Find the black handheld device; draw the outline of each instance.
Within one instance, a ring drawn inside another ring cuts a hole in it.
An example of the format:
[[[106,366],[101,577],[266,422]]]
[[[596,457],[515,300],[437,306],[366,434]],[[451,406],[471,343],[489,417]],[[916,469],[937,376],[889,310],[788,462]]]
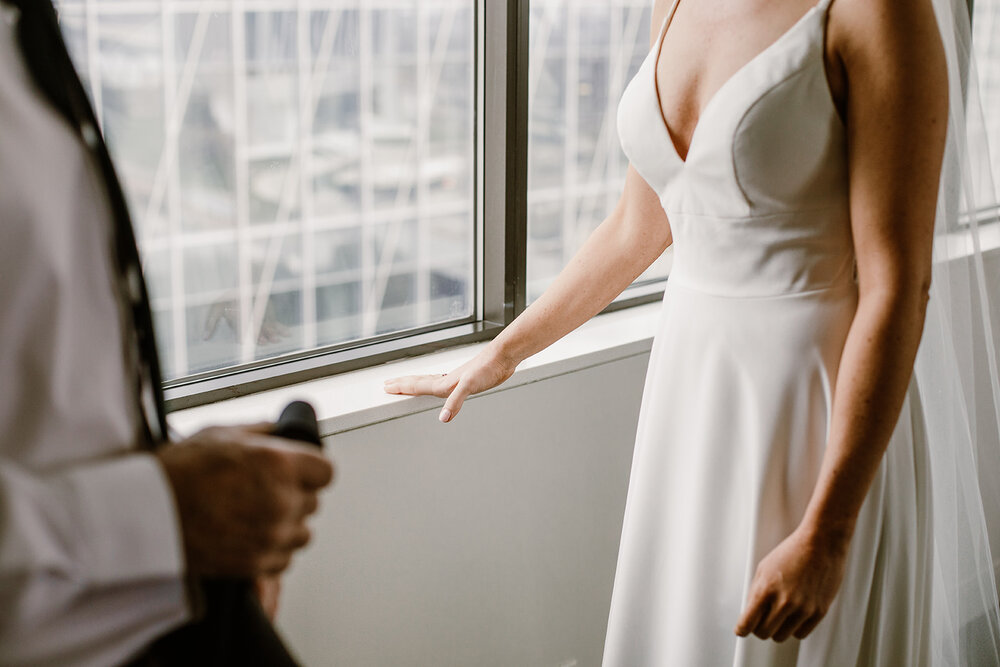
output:
[[[304,401],[293,401],[284,408],[272,432],[273,435],[312,444],[318,447],[322,448],[315,411],[311,405]]]

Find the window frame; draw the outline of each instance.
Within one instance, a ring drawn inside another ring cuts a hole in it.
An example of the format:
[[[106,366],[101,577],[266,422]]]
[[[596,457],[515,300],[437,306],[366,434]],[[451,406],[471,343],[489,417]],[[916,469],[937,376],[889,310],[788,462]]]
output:
[[[167,412],[171,412],[255,393],[459,346],[491,340],[527,307],[528,167],[529,116],[528,79],[530,0],[477,0],[474,12],[476,27],[474,84],[476,101],[475,136],[475,253],[474,314],[470,318],[411,329],[337,345],[320,347],[277,357],[191,375],[164,382]],[[603,311],[608,312],[661,300],[665,281],[657,280],[635,285]]]

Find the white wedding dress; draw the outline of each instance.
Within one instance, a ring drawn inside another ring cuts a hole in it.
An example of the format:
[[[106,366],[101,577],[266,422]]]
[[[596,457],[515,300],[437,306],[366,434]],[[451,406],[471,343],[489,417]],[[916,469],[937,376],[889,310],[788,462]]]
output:
[[[672,228],[675,252],[644,390],[604,656],[605,666],[710,667],[722,666],[917,667],[928,663],[931,569],[929,474],[919,397],[912,386],[894,435],[857,522],[843,585],[826,617],[806,639],[777,643],[733,634],[758,562],[797,527],[813,490],[826,445],[839,360],[858,303],[849,217],[845,131],[830,95],[824,67],[824,38],[828,0],[822,0],[774,43],[735,73],[705,106],[683,162],[664,124],[655,84],[655,62],[676,5],[671,9],[657,42],[625,92],[617,114],[621,143],[632,164],[659,196]]]

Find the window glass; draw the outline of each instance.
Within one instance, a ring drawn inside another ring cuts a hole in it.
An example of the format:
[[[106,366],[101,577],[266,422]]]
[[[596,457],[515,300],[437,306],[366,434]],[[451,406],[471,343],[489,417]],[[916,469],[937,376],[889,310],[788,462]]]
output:
[[[472,316],[475,309],[475,0],[340,0],[325,7],[296,0],[239,3],[178,0],[58,0],[62,25],[72,53],[93,101],[132,208],[151,293],[167,379]]]
[[[615,205],[622,191],[628,163],[618,141],[616,115],[619,97],[649,51],[651,0],[532,0],[530,22],[529,96],[528,285],[528,301],[536,299]],[[641,277],[638,282],[665,277],[670,252]]]

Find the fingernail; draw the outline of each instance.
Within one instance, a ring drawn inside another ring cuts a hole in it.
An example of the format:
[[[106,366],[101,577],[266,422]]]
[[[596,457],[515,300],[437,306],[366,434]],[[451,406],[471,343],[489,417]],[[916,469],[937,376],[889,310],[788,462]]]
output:
[[[442,423],[446,423],[450,421],[452,417],[451,411],[446,408],[440,412],[439,419]]]

